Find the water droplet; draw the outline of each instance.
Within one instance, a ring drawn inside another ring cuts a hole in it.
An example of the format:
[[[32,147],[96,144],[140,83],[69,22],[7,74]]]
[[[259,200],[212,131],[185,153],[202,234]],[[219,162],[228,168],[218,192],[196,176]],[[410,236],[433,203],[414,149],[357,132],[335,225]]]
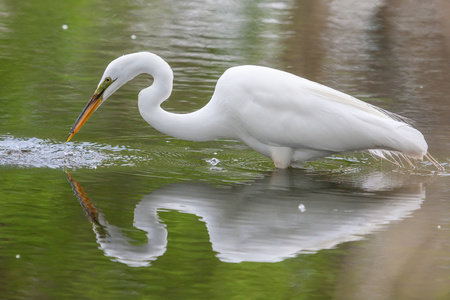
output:
[[[64,24],[63,23],[62,28],[63,30],[67,30],[68,29],[68,25]]]
[[[306,209],[305,205],[301,203],[302,204],[299,204],[298,208],[300,212],[305,212],[306,210]]]

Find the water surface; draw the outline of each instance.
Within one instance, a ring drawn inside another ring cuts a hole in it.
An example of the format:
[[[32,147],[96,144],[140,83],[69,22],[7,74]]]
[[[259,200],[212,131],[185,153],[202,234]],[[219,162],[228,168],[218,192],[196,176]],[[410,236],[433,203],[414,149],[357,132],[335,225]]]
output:
[[[271,161],[237,142],[226,140],[198,143],[179,140],[160,134],[139,117],[136,93],[151,82],[147,76],[138,77],[112,96],[92,117],[70,143],[63,143],[71,126],[93,92],[107,64],[121,54],[145,50],[159,54],[169,62],[175,73],[174,93],[163,108],[175,112],[190,112],[203,106],[209,100],[218,77],[229,67],[242,64],[257,64],[283,69],[322,83],[414,120],[415,126],[425,134],[431,153],[448,169],[450,141],[449,92],[449,5],[444,1],[413,2],[357,1],[226,1],[220,4],[209,1],[101,1],[27,2],[0,0],[0,204],[0,265],[1,299],[445,299],[450,298],[450,215],[448,171],[439,172],[428,162],[419,162],[416,169],[400,168],[363,154],[347,153],[307,164],[301,169],[274,171]]]

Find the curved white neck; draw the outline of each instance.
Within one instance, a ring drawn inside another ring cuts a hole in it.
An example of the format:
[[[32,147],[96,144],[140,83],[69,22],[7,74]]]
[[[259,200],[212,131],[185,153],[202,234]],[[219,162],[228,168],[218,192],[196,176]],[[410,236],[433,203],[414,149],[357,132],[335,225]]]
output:
[[[201,109],[191,113],[181,114],[171,113],[166,111],[161,108],[161,103],[168,99],[172,91],[173,79],[173,73],[169,65],[163,59],[155,55],[151,55],[141,64],[138,71],[141,73],[147,73],[153,76],[153,85],[144,89],[139,93],[138,102],[140,114],[152,127],[168,135],[178,138],[193,141],[204,141],[211,140],[227,136],[225,127],[221,125],[223,122],[221,116],[221,112],[213,108],[209,103]]]

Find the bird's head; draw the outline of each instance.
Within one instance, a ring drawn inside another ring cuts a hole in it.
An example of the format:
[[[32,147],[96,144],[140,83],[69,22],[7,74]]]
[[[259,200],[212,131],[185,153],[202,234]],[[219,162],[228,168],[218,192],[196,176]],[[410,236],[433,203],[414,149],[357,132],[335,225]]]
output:
[[[167,79],[166,89],[162,90],[167,93],[161,97],[166,100],[171,91],[173,75],[172,71],[167,63],[163,59],[156,55],[149,52],[139,52],[125,55],[115,59],[107,66],[94,94],[85,107],[72,127],[66,141],[68,141],[75,135],[94,112],[103,102],[123,85],[130,80],[140,74],[145,73],[158,76]]]
[[[109,64],[104,73],[102,79],[101,79],[95,92],[82,111],[72,127],[68,136],[66,142],[70,140],[80,129],[89,118],[102,103],[127,81],[122,80],[124,76],[120,76],[120,72],[122,63],[118,58]]]

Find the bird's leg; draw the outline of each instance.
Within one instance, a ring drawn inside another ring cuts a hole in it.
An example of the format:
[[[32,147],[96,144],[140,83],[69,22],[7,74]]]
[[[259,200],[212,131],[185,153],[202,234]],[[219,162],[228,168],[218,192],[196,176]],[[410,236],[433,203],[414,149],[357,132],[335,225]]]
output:
[[[271,150],[271,157],[273,161],[276,168],[281,169],[286,169],[290,166],[293,156],[293,149],[288,147],[273,147]]]

